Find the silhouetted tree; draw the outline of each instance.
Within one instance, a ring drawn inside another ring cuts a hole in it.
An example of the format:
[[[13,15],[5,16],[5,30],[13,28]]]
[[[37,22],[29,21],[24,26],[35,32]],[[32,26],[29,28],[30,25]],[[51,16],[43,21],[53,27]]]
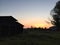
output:
[[[53,18],[54,19],[50,22],[55,26],[56,26],[59,31],[60,25],[60,2],[59,0],[56,4],[56,5],[51,12],[51,14]]]

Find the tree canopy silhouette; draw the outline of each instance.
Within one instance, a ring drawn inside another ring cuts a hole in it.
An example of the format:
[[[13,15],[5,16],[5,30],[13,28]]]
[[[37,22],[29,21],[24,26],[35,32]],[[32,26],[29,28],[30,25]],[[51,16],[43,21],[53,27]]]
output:
[[[60,1],[58,1],[55,6],[51,12],[52,18],[53,16],[53,20],[51,22],[53,25],[57,27],[58,30],[60,27]]]

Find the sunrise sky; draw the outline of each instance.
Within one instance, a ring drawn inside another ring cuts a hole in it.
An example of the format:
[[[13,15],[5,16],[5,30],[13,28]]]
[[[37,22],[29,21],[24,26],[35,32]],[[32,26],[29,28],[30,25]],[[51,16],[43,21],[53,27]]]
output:
[[[47,28],[51,26],[51,23],[47,23],[45,22],[50,20],[47,18],[51,18],[50,13],[50,12],[54,7],[56,3],[58,0],[0,0],[0,16],[11,16],[15,17],[18,21],[24,25],[24,27],[32,27],[30,26],[37,27],[47,27]]]

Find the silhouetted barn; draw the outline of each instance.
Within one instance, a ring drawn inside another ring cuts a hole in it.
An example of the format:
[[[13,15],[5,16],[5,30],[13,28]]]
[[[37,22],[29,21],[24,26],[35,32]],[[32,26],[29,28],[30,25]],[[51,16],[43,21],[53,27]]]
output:
[[[0,16],[0,35],[11,35],[23,32],[23,25],[19,23],[16,19],[11,16]]]

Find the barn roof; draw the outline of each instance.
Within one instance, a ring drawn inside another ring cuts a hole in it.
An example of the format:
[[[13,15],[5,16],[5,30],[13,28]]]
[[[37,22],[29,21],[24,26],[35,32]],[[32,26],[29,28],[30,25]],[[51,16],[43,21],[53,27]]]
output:
[[[14,17],[10,16],[0,16],[0,21],[8,21],[6,20],[10,21],[9,20],[13,21],[17,21]]]

